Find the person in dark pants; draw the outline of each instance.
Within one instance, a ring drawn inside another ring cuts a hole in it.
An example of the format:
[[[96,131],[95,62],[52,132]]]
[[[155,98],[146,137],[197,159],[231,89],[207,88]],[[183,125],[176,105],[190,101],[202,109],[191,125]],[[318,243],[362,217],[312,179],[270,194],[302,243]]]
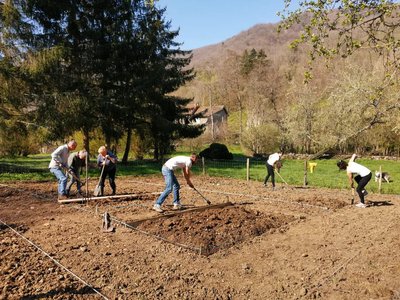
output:
[[[108,176],[110,186],[112,189],[112,195],[116,195],[116,185],[115,181],[116,171],[116,164],[118,160],[117,156],[112,153],[112,152],[107,150],[106,146],[101,146],[98,150],[99,155],[98,156],[97,160],[97,164],[100,169],[100,171],[102,170],[104,165],[104,170],[101,177],[100,183],[101,191],[99,196],[103,196],[104,194],[104,190],[105,180]]]
[[[264,186],[267,186],[267,182],[270,176],[271,178],[272,188],[275,189],[275,176],[274,171],[275,165],[277,165],[280,160],[282,156],[282,152],[279,152],[269,155],[268,159],[266,163],[267,170],[267,174],[264,181]]]
[[[81,151],[70,154],[68,160],[68,164],[69,172],[73,174],[69,174],[69,180],[66,187],[68,197],[72,186],[76,181],[77,185],[78,194],[83,195],[81,188],[80,174],[82,173],[82,167],[86,167],[86,160],[87,154],[86,150],[81,150]]]
[[[366,207],[364,198],[368,193],[365,188],[368,183],[372,177],[372,172],[367,168],[355,162],[356,154],[353,154],[351,158],[348,163],[342,160],[337,163],[339,170],[346,170],[350,185],[352,189],[354,188],[353,174],[357,174],[354,179],[357,183],[357,188],[356,190],[358,194],[360,199],[360,203],[356,204],[356,207],[362,208]]]

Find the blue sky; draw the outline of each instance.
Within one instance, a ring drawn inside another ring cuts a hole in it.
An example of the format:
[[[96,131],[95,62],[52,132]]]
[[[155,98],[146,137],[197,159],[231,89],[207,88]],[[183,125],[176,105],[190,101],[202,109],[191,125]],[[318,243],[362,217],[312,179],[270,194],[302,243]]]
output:
[[[257,24],[270,23],[276,23],[280,20],[276,13],[284,8],[284,0],[179,0],[156,0],[157,7],[166,7],[166,12],[165,16],[167,20],[171,20],[172,30],[180,29],[179,35],[176,39],[177,42],[184,42],[182,49],[189,50],[221,42]]]

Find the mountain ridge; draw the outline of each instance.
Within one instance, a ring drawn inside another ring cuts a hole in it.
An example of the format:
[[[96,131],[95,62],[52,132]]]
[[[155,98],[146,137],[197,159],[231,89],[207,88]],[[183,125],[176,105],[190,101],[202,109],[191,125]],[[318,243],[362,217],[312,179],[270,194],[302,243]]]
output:
[[[213,44],[198,48],[192,50],[193,56],[190,66],[196,68],[201,68],[209,66],[218,66],[227,58],[228,54],[232,52],[237,54],[241,54],[247,49],[263,49],[270,58],[277,58],[284,48],[288,51],[290,42],[297,38],[299,34],[299,29],[295,27],[287,31],[280,33],[277,32],[278,23],[266,23],[262,24],[257,24],[217,44]]]

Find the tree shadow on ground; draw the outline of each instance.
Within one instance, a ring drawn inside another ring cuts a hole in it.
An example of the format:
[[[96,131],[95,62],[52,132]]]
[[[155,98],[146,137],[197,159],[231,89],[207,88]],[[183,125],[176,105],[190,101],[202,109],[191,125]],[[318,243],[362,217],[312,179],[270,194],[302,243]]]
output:
[[[395,205],[389,201],[368,201],[368,206],[388,206]]]
[[[42,299],[59,295],[65,295],[63,296],[72,295],[93,295],[97,294],[93,289],[87,286],[83,287],[84,288],[77,289],[71,286],[70,286],[60,289],[55,289],[51,290],[46,293],[42,293],[34,295],[25,295],[20,298],[22,300]]]
[[[48,172],[48,169],[41,168],[37,168],[26,166],[20,166],[15,164],[7,163],[0,163],[0,173],[10,173],[14,174],[25,173],[30,173],[34,172],[37,173],[41,173]]]

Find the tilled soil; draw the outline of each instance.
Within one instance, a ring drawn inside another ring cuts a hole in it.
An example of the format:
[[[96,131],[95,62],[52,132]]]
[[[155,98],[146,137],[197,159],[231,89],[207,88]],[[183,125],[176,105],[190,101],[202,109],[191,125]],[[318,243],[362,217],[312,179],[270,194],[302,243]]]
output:
[[[400,299],[399,200],[397,195],[368,195],[369,208],[361,209],[351,205],[351,191],[280,186],[274,191],[257,182],[197,176],[193,180],[196,187],[212,204],[208,206],[201,196],[182,184],[181,195],[184,210],[173,211],[171,195],[164,204],[165,214],[160,214],[150,209],[164,186],[161,176],[117,177],[117,190],[119,195],[134,194],[134,197],[101,200],[92,198],[85,202],[59,204],[56,200],[56,182],[19,182],[0,185],[0,299]],[[103,232],[102,225],[104,211],[112,217],[113,232]],[[89,182],[88,190],[93,191],[96,182]]]

